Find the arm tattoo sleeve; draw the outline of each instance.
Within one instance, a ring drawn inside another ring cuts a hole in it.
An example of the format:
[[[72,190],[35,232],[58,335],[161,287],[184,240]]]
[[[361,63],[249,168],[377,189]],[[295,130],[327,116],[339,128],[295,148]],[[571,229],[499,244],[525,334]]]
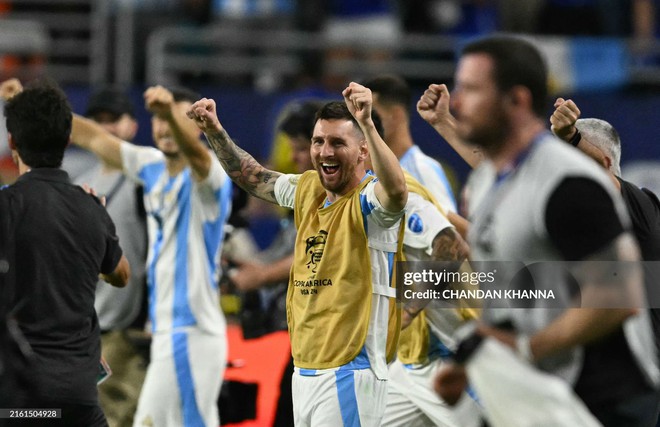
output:
[[[205,135],[212,149],[230,178],[240,187],[250,194],[272,203],[277,203],[274,190],[275,181],[282,174],[277,172],[266,169],[260,164],[249,154],[235,144],[225,130],[219,132]]]
[[[433,241],[433,245],[432,258],[437,261],[456,261],[460,263],[467,257],[469,250],[467,244],[457,232],[453,228],[449,227],[439,232],[435,237]]]

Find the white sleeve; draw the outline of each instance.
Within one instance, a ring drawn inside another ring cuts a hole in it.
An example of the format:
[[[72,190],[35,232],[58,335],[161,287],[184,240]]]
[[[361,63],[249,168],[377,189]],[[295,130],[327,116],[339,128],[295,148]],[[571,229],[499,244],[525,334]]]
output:
[[[232,183],[217,159],[213,156],[208,175],[202,181],[196,182],[193,181],[193,189],[198,196],[205,216],[205,220],[210,221],[214,220],[224,211],[228,217],[231,209],[232,187]]]
[[[368,216],[377,224],[385,228],[389,228],[398,222],[404,214],[404,210],[397,212],[392,212],[385,209],[378,199],[375,193],[375,185],[378,180],[374,179],[362,189],[360,196],[361,196],[362,213]]]
[[[301,175],[297,174],[283,174],[276,181],[274,187],[275,198],[280,206],[292,209],[294,208],[295,196],[295,192]]]
[[[120,150],[123,170],[127,177],[132,180],[139,183],[144,184],[148,178],[142,173],[146,166],[153,164],[164,163],[165,158],[162,152],[157,149],[152,147],[138,146],[125,141],[121,143]]]
[[[200,188],[208,188],[212,190],[212,191],[216,191],[222,187],[229,178],[219,162],[216,157],[215,154],[211,153],[212,158],[208,174],[206,178],[199,182]]]
[[[440,213],[436,206],[416,193],[409,192],[408,201],[406,205],[406,223],[404,235],[404,245],[418,249],[423,249],[427,255],[431,255],[433,241],[437,234],[444,229],[452,226],[446,217]]]

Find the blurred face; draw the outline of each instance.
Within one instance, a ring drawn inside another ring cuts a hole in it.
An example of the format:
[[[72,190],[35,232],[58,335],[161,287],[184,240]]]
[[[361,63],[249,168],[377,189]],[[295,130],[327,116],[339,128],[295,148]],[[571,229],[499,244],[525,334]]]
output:
[[[90,118],[102,126],[106,130],[113,135],[125,141],[132,141],[137,131],[137,121],[128,114],[123,114],[118,117],[114,114],[109,112],[99,112]]]
[[[298,173],[302,173],[308,170],[314,169],[311,158],[310,151],[310,140],[302,136],[297,136],[288,138],[292,149],[292,159],[295,164]]]
[[[487,54],[467,54],[459,62],[456,74],[456,86],[451,96],[451,106],[457,121],[457,133],[462,139],[479,146],[486,148],[493,148],[502,144],[508,125],[504,105],[504,97],[497,87],[493,77],[493,69],[494,65],[492,60]]]
[[[310,152],[313,165],[319,174],[322,184],[326,190],[339,196],[343,195],[358,185],[364,174],[364,161],[368,154],[366,142],[360,132],[356,130],[352,122],[348,120],[318,120],[314,128]]]
[[[178,157],[181,152],[175,140],[170,128],[169,123],[165,120],[153,115],[151,120],[152,124],[152,136],[156,147],[168,157]],[[200,132],[193,120],[184,120],[180,122],[181,130],[189,135],[199,136]],[[186,111],[191,107],[192,103],[188,101],[182,101],[174,104],[174,116],[185,116]]]

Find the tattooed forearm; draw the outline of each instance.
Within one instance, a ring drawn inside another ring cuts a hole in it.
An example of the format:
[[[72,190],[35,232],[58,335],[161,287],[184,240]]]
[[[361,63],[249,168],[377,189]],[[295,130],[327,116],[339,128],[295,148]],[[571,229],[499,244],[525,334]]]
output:
[[[461,262],[466,259],[469,254],[469,248],[467,244],[454,228],[446,228],[437,234],[433,241],[433,249],[432,256],[434,260],[441,261],[454,261]]]
[[[273,203],[277,203],[275,196],[274,188],[275,182],[281,174],[277,172],[266,169],[260,164],[248,153],[236,145],[229,136],[225,130],[206,135],[209,144],[219,160],[221,164],[231,179],[239,186],[250,194]]]

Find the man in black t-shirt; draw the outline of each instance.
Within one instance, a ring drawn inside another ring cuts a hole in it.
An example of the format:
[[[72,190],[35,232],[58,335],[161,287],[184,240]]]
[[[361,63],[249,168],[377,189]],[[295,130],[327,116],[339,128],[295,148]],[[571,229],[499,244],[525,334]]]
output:
[[[113,223],[99,200],[70,182],[67,173],[60,169],[64,150],[69,141],[72,117],[70,106],[61,90],[49,84],[41,83],[29,87],[9,100],[4,107],[10,144],[20,175],[16,183],[0,191],[0,197],[12,202],[7,213],[15,219],[9,232],[15,243],[15,262],[10,267],[15,273],[15,286],[10,290],[9,311],[31,348],[32,358],[27,374],[28,386],[13,391],[12,402],[15,407],[61,409],[61,418],[44,420],[37,418],[21,420],[21,425],[106,426],[107,422],[98,403],[96,384],[99,372],[100,344],[98,320],[94,308],[95,288],[99,275],[114,286],[125,286],[130,274],[129,266],[120,248]],[[0,396],[0,407],[7,408],[8,396]],[[5,96],[10,88],[2,87],[0,91]]]
[[[602,166],[608,173],[615,185],[620,191],[632,223],[632,230],[639,244],[643,261],[660,261],[660,202],[655,194],[648,189],[639,187],[621,178],[620,158],[621,154],[621,142],[618,133],[611,124],[603,120],[593,118],[579,119],[581,113],[574,101],[558,98],[555,103],[555,110],[550,118],[553,132],[559,137],[575,146]],[[646,262],[645,267],[645,283],[655,336],[658,355],[660,355],[660,273],[654,262]]]

